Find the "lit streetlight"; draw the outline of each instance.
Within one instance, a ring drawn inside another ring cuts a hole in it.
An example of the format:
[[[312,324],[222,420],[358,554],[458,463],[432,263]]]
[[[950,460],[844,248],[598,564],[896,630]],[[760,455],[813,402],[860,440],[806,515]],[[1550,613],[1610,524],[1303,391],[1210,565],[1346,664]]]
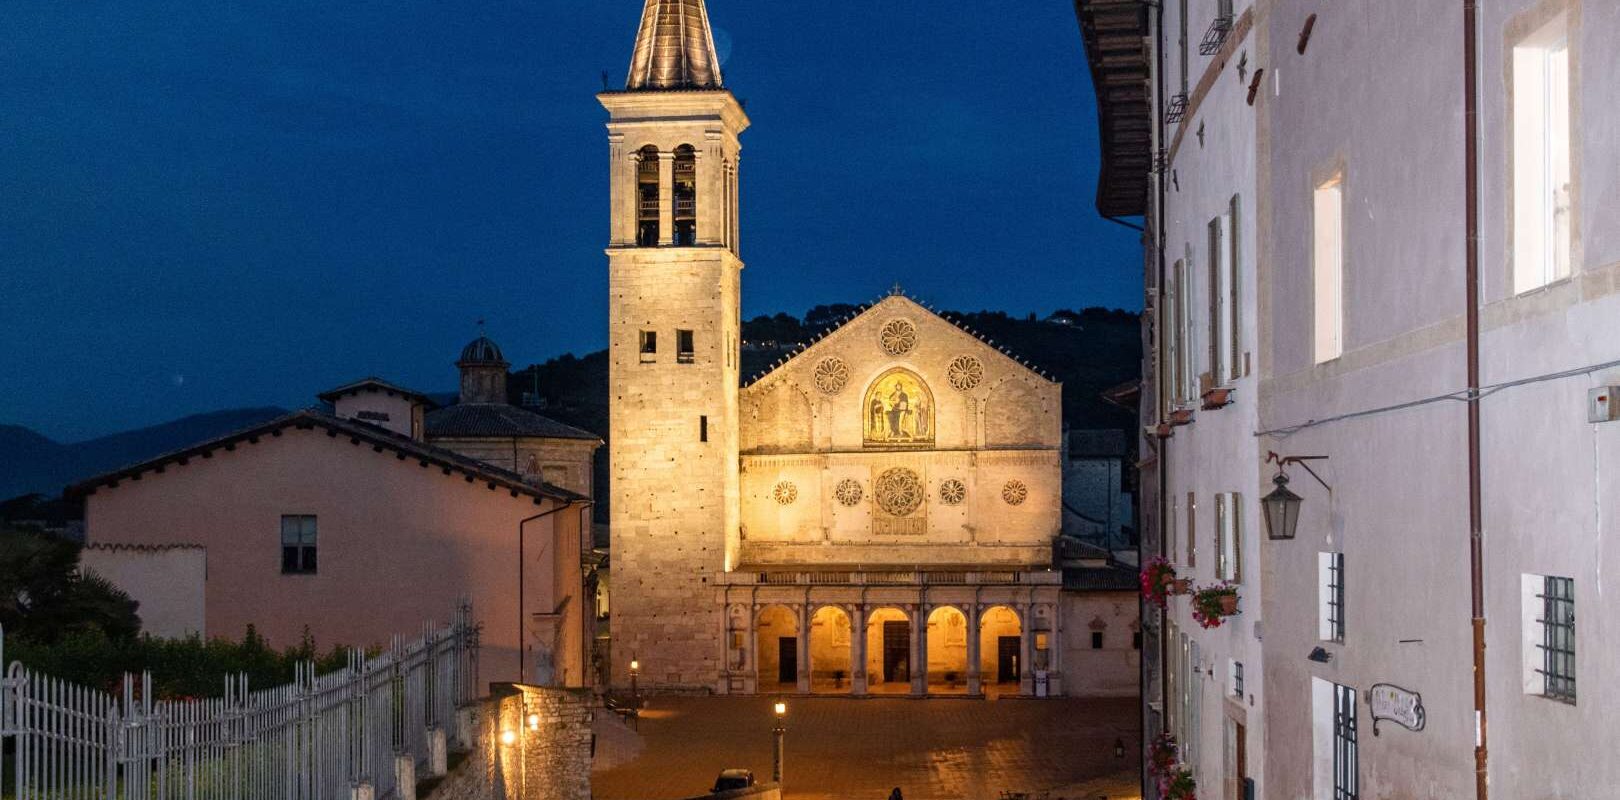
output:
[[[776,722],[773,729],[774,739],[774,754],[773,781],[780,786],[783,779],[785,720],[785,716],[787,709],[786,703],[778,701],[774,705],[774,710]]]
[[[639,661],[633,657],[629,666],[630,672],[631,690],[633,707],[639,710],[640,704],[638,685],[638,679],[640,668]]]

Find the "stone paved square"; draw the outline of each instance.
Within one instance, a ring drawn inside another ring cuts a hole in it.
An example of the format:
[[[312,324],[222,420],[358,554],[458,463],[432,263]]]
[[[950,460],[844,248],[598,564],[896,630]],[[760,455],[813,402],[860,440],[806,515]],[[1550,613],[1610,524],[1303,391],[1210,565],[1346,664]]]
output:
[[[1139,762],[1137,701],[1133,698],[1110,699],[862,699],[789,697],[784,789],[791,800],[883,800],[898,785],[907,800],[996,799],[1002,791],[1051,792],[1051,800],[1137,797],[1135,770]],[[635,733],[599,712],[597,757],[592,790],[598,800],[664,800],[701,795],[722,768],[749,768],[763,781],[771,777],[772,704],[778,697],[651,698]],[[1123,759],[1113,754],[1116,739],[1127,745]]]

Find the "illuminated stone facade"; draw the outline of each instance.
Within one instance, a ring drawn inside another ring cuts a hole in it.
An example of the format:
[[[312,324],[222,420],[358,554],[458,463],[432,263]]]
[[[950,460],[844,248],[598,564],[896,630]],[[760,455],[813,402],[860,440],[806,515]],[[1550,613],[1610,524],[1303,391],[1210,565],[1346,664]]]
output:
[[[1007,691],[1061,693],[1060,573],[1051,568],[1061,509],[1061,387],[899,293],[882,300],[751,385],[739,390],[740,272],[736,197],[739,139],[749,120],[714,70],[683,71],[670,66],[664,77],[685,82],[604,93],[611,158],[610,346],[611,543],[614,567],[612,681],[625,685],[635,660],[641,689],[750,693],[770,690],[980,694],[1000,683]],[[637,42],[638,59],[657,65],[716,65],[709,42],[705,14],[671,16],[702,28]],[[649,0],[647,14],[661,14],[661,0]]]

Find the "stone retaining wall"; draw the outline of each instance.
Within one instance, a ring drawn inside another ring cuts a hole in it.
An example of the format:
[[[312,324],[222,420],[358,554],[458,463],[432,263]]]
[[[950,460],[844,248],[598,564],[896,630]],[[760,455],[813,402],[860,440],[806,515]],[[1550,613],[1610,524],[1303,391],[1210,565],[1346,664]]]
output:
[[[464,760],[424,796],[424,800],[590,800],[591,726],[595,699],[588,690],[547,688],[510,684],[495,684],[490,697],[463,710],[457,726],[457,748],[468,752]]]

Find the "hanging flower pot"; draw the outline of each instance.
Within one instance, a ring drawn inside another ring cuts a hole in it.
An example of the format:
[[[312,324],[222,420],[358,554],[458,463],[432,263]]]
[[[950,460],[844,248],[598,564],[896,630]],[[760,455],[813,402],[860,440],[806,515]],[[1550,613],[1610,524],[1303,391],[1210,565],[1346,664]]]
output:
[[[1192,616],[1205,629],[1219,627],[1224,619],[1238,613],[1238,596],[1236,587],[1229,583],[1221,583],[1199,588],[1194,594],[1192,600]]]
[[[1175,568],[1163,557],[1153,557],[1142,570],[1140,576],[1141,593],[1145,601],[1161,608],[1166,608],[1168,596],[1177,592],[1172,591],[1177,580]]]
[[[1176,765],[1178,758],[1178,751],[1176,739],[1170,732],[1163,732],[1151,742],[1149,752],[1149,767],[1151,774],[1157,777],[1167,775],[1172,772]]]

